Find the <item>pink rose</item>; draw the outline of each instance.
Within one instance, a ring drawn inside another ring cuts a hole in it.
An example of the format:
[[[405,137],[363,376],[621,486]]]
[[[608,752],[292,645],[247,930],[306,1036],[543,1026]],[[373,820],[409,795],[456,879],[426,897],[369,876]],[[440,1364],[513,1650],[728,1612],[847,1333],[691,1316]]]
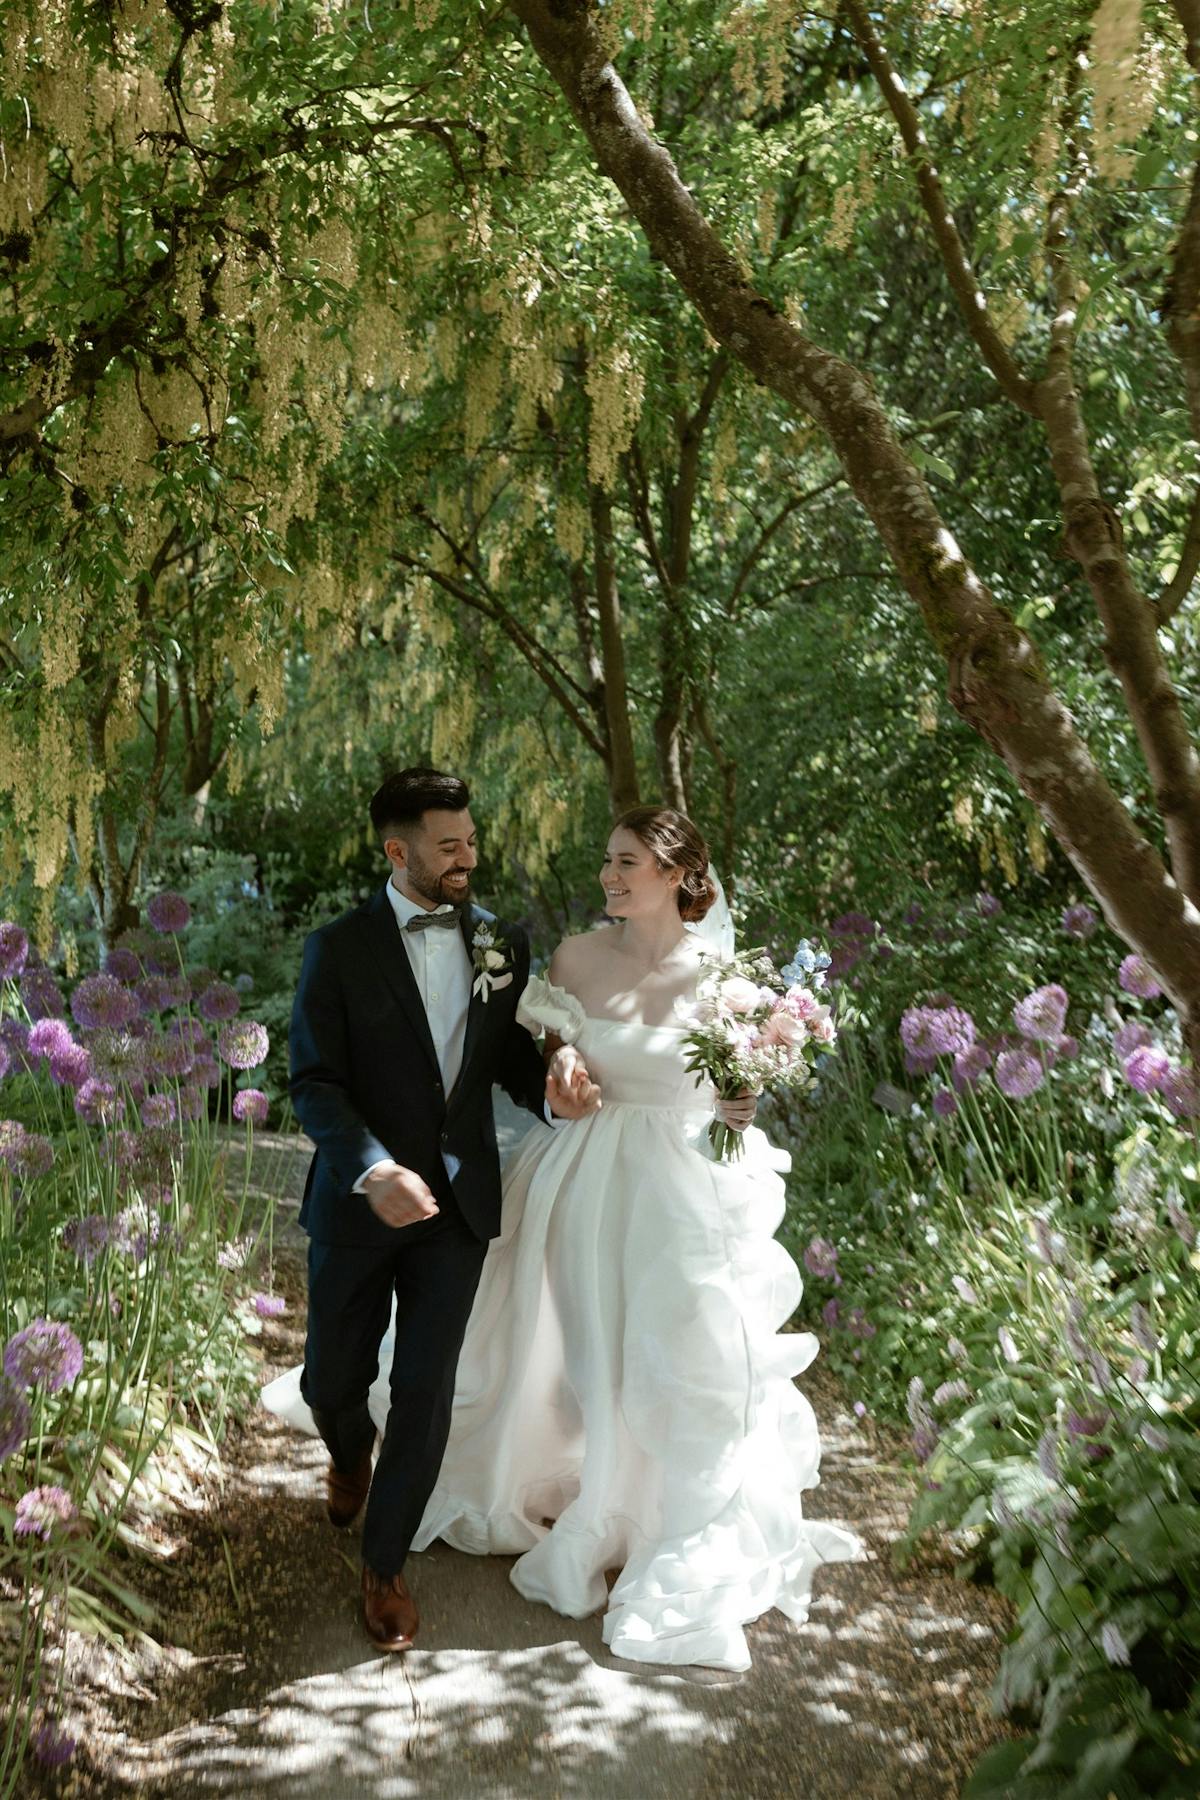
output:
[[[808,1029],[804,1021],[789,1010],[780,1010],[774,1012],[763,1028],[762,1037],[764,1044],[793,1048],[803,1043],[808,1035]]]
[[[787,991],[781,1003],[791,1014],[802,1020],[812,1017],[818,1010],[818,1003],[812,991],[800,985],[793,985]]]
[[[816,1042],[827,1045],[834,1042],[836,1035],[836,1029],[828,1006],[820,1006],[808,1026],[809,1034]]]
[[[722,982],[720,990],[720,998],[724,1007],[731,1012],[745,1014],[753,1011],[762,1003],[758,984],[738,976],[732,976]]]

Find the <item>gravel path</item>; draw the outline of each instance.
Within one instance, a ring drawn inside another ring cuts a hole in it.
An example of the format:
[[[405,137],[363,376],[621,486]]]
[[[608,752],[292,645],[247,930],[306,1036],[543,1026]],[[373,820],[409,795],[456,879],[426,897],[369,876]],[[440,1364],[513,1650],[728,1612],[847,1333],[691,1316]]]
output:
[[[1007,1615],[995,1594],[957,1583],[947,1570],[893,1571],[890,1550],[903,1525],[912,1478],[892,1461],[893,1446],[854,1420],[837,1385],[818,1371],[804,1377],[822,1427],[825,1461],[811,1513],[851,1523],[868,1545],[868,1560],[822,1572],[809,1625],[800,1631],[774,1612],[750,1631],[754,1668],[743,1676],[665,1673],[618,1661],[603,1647],[598,1618],[576,1623],[522,1599],[507,1581],[509,1558],[472,1558],[440,1545],[411,1559],[407,1571],[423,1617],[419,1647],[402,1659],[376,1657],[359,1626],[357,1537],[330,1529],[322,1510],[323,1447],[260,1413],[230,1448],[229,1476],[218,1506],[188,1523],[182,1554],[153,1577],[173,1652],[141,1699],[125,1699],[121,1724],[108,1727],[101,1783],[77,1790],[100,1794],[280,1796],[293,1800],[539,1799],[555,1797],[843,1800],[923,1800],[956,1795],[973,1760],[1000,1731],[986,1704]],[[266,1378],[300,1358],[303,1322],[302,1240],[292,1222],[280,1230],[279,1282],[294,1298],[289,1316],[265,1330]],[[266,1139],[257,1154],[253,1181],[287,1194],[282,1218],[293,1219],[305,1158],[294,1141]],[[501,1123],[511,1142],[516,1122],[506,1114]]]

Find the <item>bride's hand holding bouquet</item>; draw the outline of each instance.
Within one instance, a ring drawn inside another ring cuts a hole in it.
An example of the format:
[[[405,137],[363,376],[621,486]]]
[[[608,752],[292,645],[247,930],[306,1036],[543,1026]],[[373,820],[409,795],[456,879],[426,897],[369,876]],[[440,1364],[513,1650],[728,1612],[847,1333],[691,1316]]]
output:
[[[700,980],[695,1001],[676,1007],[681,1021],[690,1027],[684,1042],[688,1069],[713,1085],[720,1100],[728,1101],[748,1091],[755,1094],[768,1087],[798,1087],[808,1082],[810,1057],[834,1044],[836,1033],[830,1006],[819,998],[830,958],[802,939],[791,962],[778,970],[763,949],[750,950],[712,967]],[[709,1126],[709,1138],[718,1160],[732,1160],[743,1154],[740,1132],[718,1116]]]

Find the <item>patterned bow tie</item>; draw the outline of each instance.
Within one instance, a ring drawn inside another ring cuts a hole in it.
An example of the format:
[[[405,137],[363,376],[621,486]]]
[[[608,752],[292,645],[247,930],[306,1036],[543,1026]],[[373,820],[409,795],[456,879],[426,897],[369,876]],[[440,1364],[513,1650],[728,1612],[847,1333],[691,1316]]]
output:
[[[461,915],[460,909],[447,905],[432,911],[422,911],[409,918],[403,927],[406,932],[418,933],[433,927],[453,928],[459,926]]]

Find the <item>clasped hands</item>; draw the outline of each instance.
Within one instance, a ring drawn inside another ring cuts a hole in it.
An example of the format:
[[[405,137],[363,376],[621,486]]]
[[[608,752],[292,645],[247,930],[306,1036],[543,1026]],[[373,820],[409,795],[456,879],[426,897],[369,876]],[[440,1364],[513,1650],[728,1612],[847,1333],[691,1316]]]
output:
[[[545,1095],[552,1113],[557,1117],[569,1120],[581,1119],[598,1111],[602,1102],[601,1088],[592,1080],[580,1053],[572,1045],[563,1045],[556,1050],[547,1063]]]

